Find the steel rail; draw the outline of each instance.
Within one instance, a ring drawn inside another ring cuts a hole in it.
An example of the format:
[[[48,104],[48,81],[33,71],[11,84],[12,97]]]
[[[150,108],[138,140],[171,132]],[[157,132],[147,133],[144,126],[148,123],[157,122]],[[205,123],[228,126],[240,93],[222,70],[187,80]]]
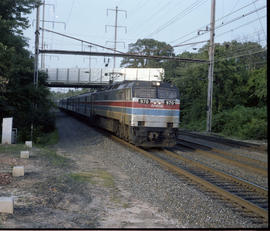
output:
[[[245,187],[251,189],[249,190],[255,191],[261,194],[265,197],[269,196],[268,195],[268,190],[265,189],[261,187],[251,183],[235,177],[231,175],[225,173],[215,169],[211,168],[196,161],[191,160],[171,151],[164,149],[164,152],[168,155],[172,157],[191,164],[206,171],[213,173],[213,174],[229,180],[234,182]]]
[[[210,146],[200,143],[202,142],[194,141],[190,141],[183,138],[178,138],[179,140],[183,140],[185,142],[197,145],[198,146],[204,147],[212,150],[209,151],[219,153],[238,160],[244,162],[252,162],[252,163],[264,168],[267,169],[268,164],[265,162],[258,160],[247,157],[240,155],[227,152],[220,149],[214,148]],[[199,149],[201,150],[200,147]]]
[[[195,149],[195,152],[200,153],[211,158],[213,158],[229,164],[231,164],[235,166],[240,167],[244,169],[249,170],[258,174],[260,174],[264,176],[267,176],[268,174],[267,170],[259,168],[254,167],[249,165],[238,162],[234,160],[229,159],[213,154],[210,153],[210,152],[198,149]],[[186,147],[194,149],[190,146],[185,144],[179,144]]]
[[[262,217],[268,222],[268,212],[265,210],[245,200],[240,197],[233,194],[207,181],[187,171],[167,162],[145,150],[129,143],[113,135],[109,135],[109,137],[116,141],[121,143],[151,159],[157,162],[168,169],[169,170],[174,172],[180,175],[182,175],[202,186],[215,192],[227,199],[243,207],[252,212],[257,214]]]
[[[229,156],[236,159],[240,161],[249,162],[253,162],[255,164],[264,168],[267,168],[268,166],[269,165],[265,162],[258,160],[243,156],[239,155],[236,155],[232,153],[226,152],[225,151],[214,148],[211,148],[211,151]]]
[[[179,133],[180,136],[181,134],[197,138],[202,139],[204,139],[219,143],[239,148],[239,146],[243,147],[243,148],[257,151],[261,151],[265,152],[267,150],[265,150],[266,148],[261,145],[252,143],[248,143],[243,141],[239,141],[230,139],[220,136],[215,135],[211,135],[199,134],[187,131],[181,130]]]

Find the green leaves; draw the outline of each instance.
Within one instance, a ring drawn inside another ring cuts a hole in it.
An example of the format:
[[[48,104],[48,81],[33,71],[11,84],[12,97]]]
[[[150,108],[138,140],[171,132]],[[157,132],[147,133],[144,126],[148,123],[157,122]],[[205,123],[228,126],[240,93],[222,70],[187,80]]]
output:
[[[266,125],[267,118],[262,109],[266,105],[267,93],[266,66],[262,66],[266,61],[266,53],[259,43],[251,42],[240,43],[236,41],[219,44],[215,44],[215,57],[214,72],[213,95],[213,132],[219,132],[229,136],[237,136],[241,138],[252,138],[256,139],[266,138],[267,134]],[[170,80],[178,86],[181,97],[181,126],[187,128],[198,130],[205,130],[206,109],[208,74],[208,66],[204,64],[200,64],[178,63]],[[208,44],[195,53],[185,52],[178,56],[184,58],[196,58],[207,59],[207,55]],[[255,51],[262,52],[254,55],[245,55]]]
[[[20,140],[25,140],[30,138],[30,126],[32,122],[35,128],[34,133],[34,142],[43,132],[49,132],[54,129],[54,118],[50,111],[52,103],[49,99],[49,91],[44,85],[46,77],[45,73],[40,73],[39,78],[39,87],[35,88],[33,84],[33,71],[34,64],[29,52],[24,47],[27,45],[26,40],[22,35],[22,30],[28,26],[27,14],[31,12],[32,8],[40,1],[32,0],[0,0],[0,7],[0,85],[0,119],[11,116],[14,117],[14,127],[18,128]]]
[[[160,42],[156,40],[152,39],[138,39],[137,42],[129,45],[129,53],[138,53],[142,55],[163,56],[169,56],[173,55],[173,50],[172,46],[169,45],[164,42]],[[121,66],[130,67],[160,67],[162,64],[161,60],[152,60],[140,58],[131,58],[127,57],[122,60],[121,65]]]
[[[267,90],[266,86],[267,86],[266,70],[266,66],[264,67],[256,70],[252,70],[249,74],[249,78],[247,84],[247,89],[249,96],[250,94],[249,101],[249,102],[251,106],[258,105],[262,106],[266,105],[267,95]]]

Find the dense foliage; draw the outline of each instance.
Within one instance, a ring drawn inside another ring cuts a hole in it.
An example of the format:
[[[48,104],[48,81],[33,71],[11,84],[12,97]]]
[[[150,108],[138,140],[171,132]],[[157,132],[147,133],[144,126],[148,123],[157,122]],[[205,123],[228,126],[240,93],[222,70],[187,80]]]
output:
[[[169,45],[164,42],[160,42],[153,39],[138,39],[136,43],[132,44],[129,45],[129,52],[143,55],[162,56],[172,56],[173,54],[173,47]],[[154,59],[137,58],[133,58],[127,57],[122,59],[121,65],[123,66],[132,68],[133,67],[140,67],[144,68],[151,67],[158,67],[162,64],[163,60],[158,59],[152,60]]]
[[[31,123],[34,125],[34,141],[44,133],[51,132],[54,128],[54,118],[50,111],[52,104],[49,98],[49,90],[43,85],[46,79],[46,75],[42,73],[39,73],[39,81],[38,88],[35,88],[33,84],[33,73],[34,61],[29,51],[26,50],[27,42],[21,31],[29,26],[27,16],[36,5],[39,2],[35,0],[18,0],[14,1],[8,0],[1,0],[0,4],[0,87],[1,91],[0,96],[0,116],[1,122],[3,117],[13,117],[13,127],[18,128],[19,136],[19,140],[24,141],[22,140],[30,139]]]
[[[255,42],[243,42],[232,41],[221,44],[215,44],[214,84],[213,93],[213,118],[212,131],[226,135],[233,136],[245,139],[266,139],[267,135],[267,117],[266,104],[267,96],[266,63],[267,59],[266,50],[259,44]],[[163,67],[165,70],[165,81],[172,82],[177,85],[180,91],[181,99],[181,127],[192,130],[198,130],[202,131],[206,129],[206,116],[208,73],[208,64],[187,63],[172,61],[167,61],[155,60],[147,63],[143,61],[126,58],[122,62],[122,66],[129,67]],[[161,54],[156,50],[162,48],[162,55],[174,56],[172,46],[150,39],[144,39],[130,45],[130,52],[139,52],[142,54]],[[208,60],[208,51],[209,43],[195,53],[187,52],[177,55],[183,58],[204,59]]]

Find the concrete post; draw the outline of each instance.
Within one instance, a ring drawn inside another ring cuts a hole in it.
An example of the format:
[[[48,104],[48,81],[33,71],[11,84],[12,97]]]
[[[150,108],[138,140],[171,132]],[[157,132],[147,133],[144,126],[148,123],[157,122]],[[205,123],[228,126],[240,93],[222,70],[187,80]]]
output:
[[[14,201],[13,197],[0,197],[0,213],[4,213],[13,214],[14,202]]]
[[[11,144],[12,142],[12,126],[13,118],[11,117],[9,118],[3,118],[2,129],[2,144]]]

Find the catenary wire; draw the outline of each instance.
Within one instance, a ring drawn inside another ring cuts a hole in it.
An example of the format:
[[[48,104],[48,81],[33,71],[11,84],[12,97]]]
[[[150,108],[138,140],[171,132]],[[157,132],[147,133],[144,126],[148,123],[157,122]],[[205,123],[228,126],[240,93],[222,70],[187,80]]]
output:
[[[195,2],[179,13],[162,25],[156,29],[147,36],[145,37],[151,37],[153,35],[158,33],[166,28],[178,20],[181,15],[183,17],[187,15],[195,9],[202,5],[203,4],[209,0],[200,0]]]
[[[247,12],[247,13],[237,17],[225,23],[222,22],[222,23],[215,28],[215,30],[216,30],[222,27],[234,22],[250,15],[267,7],[265,5],[259,8],[259,9]],[[186,40],[176,45],[173,46],[176,46],[183,43],[187,42],[196,38],[205,34],[209,32],[210,31],[205,31],[200,34]]]
[[[239,8],[239,9],[236,10],[214,21],[217,22],[237,12],[249,6],[253,3],[258,1],[260,0],[256,0],[251,3]],[[197,32],[197,31],[202,29],[205,28],[211,24],[207,24],[207,25],[201,27],[197,30],[195,30],[187,34],[177,38],[171,41],[170,43],[173,43],[190,35],[193,33]]]

